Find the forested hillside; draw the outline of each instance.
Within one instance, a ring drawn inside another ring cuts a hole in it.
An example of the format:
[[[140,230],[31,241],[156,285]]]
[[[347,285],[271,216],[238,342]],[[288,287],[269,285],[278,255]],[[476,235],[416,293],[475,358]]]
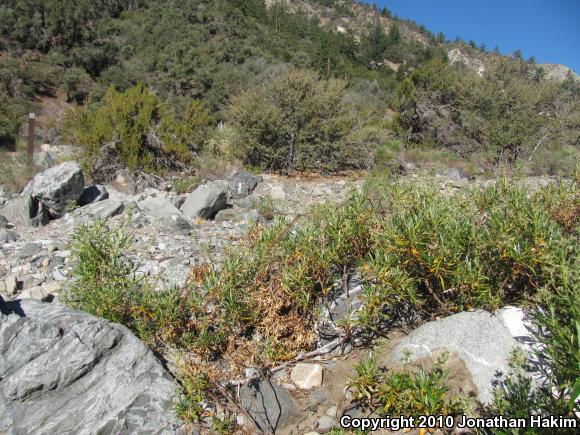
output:
[[[49,142],[67,141],[84,146],[86,159],[97,149],[110,149],[110,161],[119,161],[134,171],[158,171],[190,167],[203,153],[276,170],[332,170],[391,165],[395,158],[417,160],[431,148],[453,161],[465,159],[481,169],[504,163],[525,162],[530,172],[570,172],[578,155],[578,82],[572,77],[562,82],[545,80],[534,62],[485,52],[485,47],[445,39],[412,22],[396,19],[389,11],[341,0],[282,1],[244,0],[149,1],[145,0],[54,1],[6,0],[0,8],[0,145],[13,148],[26,111],[43,109],[41,102],[48,98],[65,100],[75,108],[65,118],[41,124],[41,140]],[[270,120],[290,116],[280,108],[290,103],[299,110],[300,100],[317,99],[324,88],[343,106],[332,131],[315,137],[307,132],[317,125],[303,126],[312,119],[326,119],[325,107],[311,106],[293,126]],[[478,71],[447,58],[451,48],[484,66]],[[256,150],[268,149],[285,158],[256,158]],[[288,94],[259,91],[263,84],[287,88]],[[251,111],[249,100],[266,109],[244,118],[244,107]],[[363,150],[364,158],[351,159],[348,149]],[[332,157],[320,161],[321,149],[333,149]],[[310,157],[297,158],[293,148],[300,149]],[[114,102],[127,113],[121,115],[110,107]],[[293,79],[299,76],[311,81],[310,85]],[[101,131],[100,124],[108,124],[111,131]],[[135,123],[134,110],[141,118]]]

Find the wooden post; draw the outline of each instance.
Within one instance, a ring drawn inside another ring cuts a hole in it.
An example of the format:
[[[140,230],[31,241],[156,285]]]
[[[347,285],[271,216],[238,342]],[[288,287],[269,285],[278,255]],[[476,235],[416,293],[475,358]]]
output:
[[[28,137],[28,146],[27,150],[28,156],[28,160],[29,164],[31,164],[33,160],[35,135],[35,116],[34,112],[29,114]]]

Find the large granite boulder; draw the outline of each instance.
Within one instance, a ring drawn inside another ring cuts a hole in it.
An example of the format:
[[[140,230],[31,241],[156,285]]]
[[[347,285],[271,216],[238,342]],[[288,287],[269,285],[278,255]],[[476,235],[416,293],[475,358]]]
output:
[[[76,204],[84,190],[84,179],[82,171],[77,162],[65,162],[36,175],[23,191],[23,195],[29,195],[43,205],[48,212],[51,218],[59,218],[65,214],[69,202]]]
[[[181,209],[184,215],[192,219],[199,217],[206,219],[211,219],[221,210],[226,208],[228,198],[229,186],[227,182],[222,180],[218,180],[200,186],[188,195]]]
[[[137,206],[142,213],[151,219],[153,225],[160,230],[169,234],[174,234],[189,235],[192,229],[191,225],[179,210],[166,198],[158,196],[159,197],[148,197],[138,202]]]
[[[39,227],[47,224],[49,220],[48,210],[37,200],[30,195],[22,195],[8,200],[4,205],[0,213],[7,218],[7,220],[17,226],[24,227]]]
[[[247,196],[251,194],[259,183],[264,179],[260,176],[255,176],[246,171],[238,171],[228,178],[229,189],[231,198],[236,199],[242,198]]]
[[[438,320],[426,323],[406,336],[393,350],[393,358],[397,361],[404,361],[406,352],[410,352],[410,362],[444,351],[457,354],[467,367],[478,390],[478,398],[482,404],[489,404],[493,399],[494,384],[504,378],[511,371],[508,362],[513,351],[518,348],[530,354],[534,341],[530,333],[531,326],[525,323],[522,310],[514,307],[506,307],[493,314],[482,310],[460,313]]]
[[[0,302],[0,433],[9,434],[33,433],[37,434],[76,433],[131,434],[135,433],[154,434],[175,433],[179,423],[173,412],[176,390],[176,383],[150,350],[125,327],[58,304],[48,304],[30,300],[20,300],[8,303]]]

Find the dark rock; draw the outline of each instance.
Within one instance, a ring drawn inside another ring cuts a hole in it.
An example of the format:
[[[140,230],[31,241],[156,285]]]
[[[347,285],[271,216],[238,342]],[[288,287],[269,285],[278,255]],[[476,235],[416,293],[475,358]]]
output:
[[[92,185],[85,188],[81,196],[78,201],[78,205],[82,207],[86,205],[104,200],[109,198],[109,194],[107,190],[104,186],[100,185]]]
[[[258,425],[263,432],[270,433],[282,428],[291,423],[297,411],[297,406],[291,396],[283,389],[275,383],[262,379],[241,387],[239,395],[241,404]]]
[[[8,228],[8,221],[5,216],[1,215],[0,216],[0,229],[3,228]]]
[[[59,218],[65,214],[69,202],[76,204],[84,190],[84,179],[82,171],[77,162],[66,162],[36,175],[30,183],[24,188],[23,195],[29,195],[40,203],[45,207],[52,218]]]
[[[0,302],[0,432],[13,434],[28,433],[43,434],[66,433],[174,433],[178,424],[173,412],[176,386],[172,378],[149,349],[134,336],[127,328],[57,304],[47,304],[31,300],[21,300],[8,303]]]
[[[242,198],[247,196],[251,194],[259,183],[264,179],[260,176],[255,176],[246,171],[239,171],[234,174],[228,178],[229,190],[231,198],[236,199]]]

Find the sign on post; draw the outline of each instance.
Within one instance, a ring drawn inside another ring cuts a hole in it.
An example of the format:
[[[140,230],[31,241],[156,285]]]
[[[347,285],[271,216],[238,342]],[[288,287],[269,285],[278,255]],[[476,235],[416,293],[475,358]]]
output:
[[[29,114],[28,137],[28,146],[27,150],[29,163],[32,163],[33,159],[34,150],[35,128],[35,116],[34,112]]]

